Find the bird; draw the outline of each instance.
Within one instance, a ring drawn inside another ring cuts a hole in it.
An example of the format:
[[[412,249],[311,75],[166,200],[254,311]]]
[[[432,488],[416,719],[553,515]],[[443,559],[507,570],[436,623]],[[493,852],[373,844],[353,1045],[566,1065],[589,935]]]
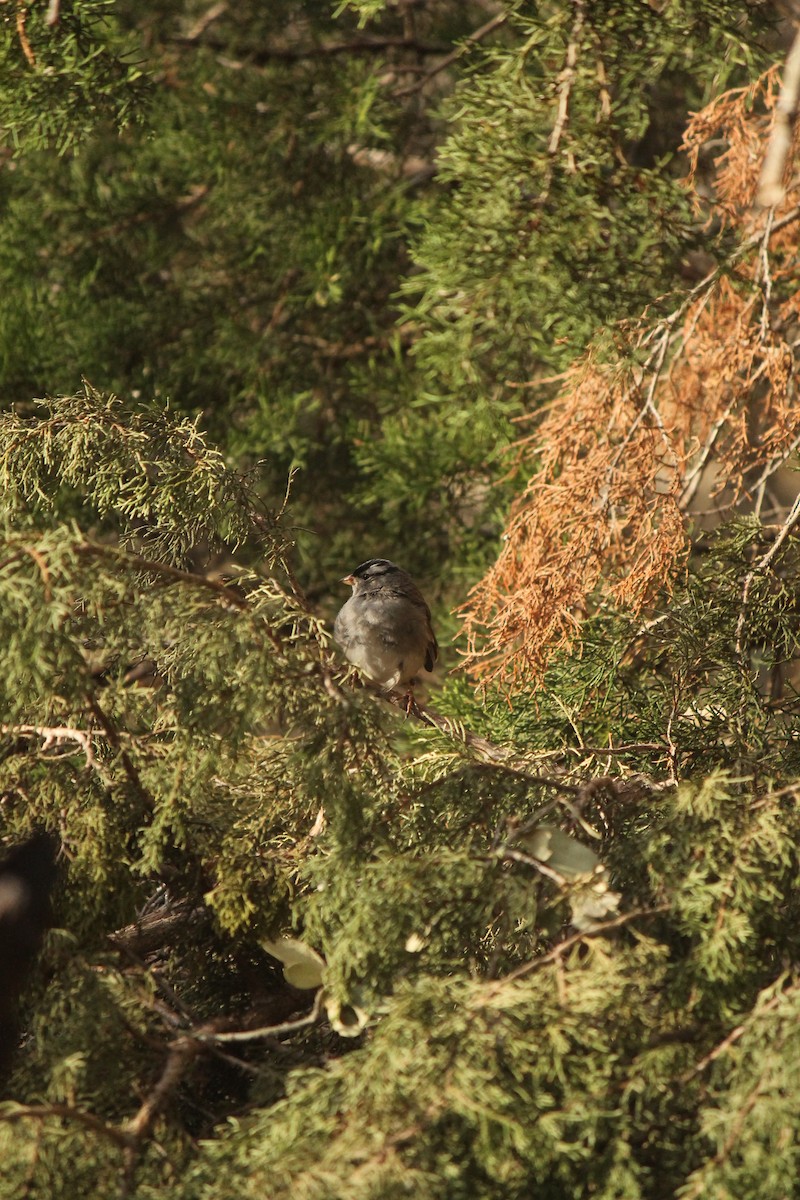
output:
[[[334,637],[350,661],[371,681],[387,692],[405,688],[408,713],[413,703],[413,686],[422,667],[432,672],[438,653],[438,645],[432,626],[430,609],[418,587],[407,572],[388,559],[372,558],[361,564],[340,582],[352,586],[352,594],[339,611],[334,624]]]

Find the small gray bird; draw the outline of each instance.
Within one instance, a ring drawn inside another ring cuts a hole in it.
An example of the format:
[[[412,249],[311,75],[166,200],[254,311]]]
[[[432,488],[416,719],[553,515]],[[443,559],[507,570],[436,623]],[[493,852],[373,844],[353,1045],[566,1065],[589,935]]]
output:
[[[353,592],[336,617],[334,635],[347,657],[364,675],[384,689],[390,691],[400,687],[407,688],[410,709],[413,685],[421,668],[432,671],[439,650],[432,627],[430,610],[423,596],[410,576],[395,564],[385,559],[369,559],[341,580],[352,586]]]

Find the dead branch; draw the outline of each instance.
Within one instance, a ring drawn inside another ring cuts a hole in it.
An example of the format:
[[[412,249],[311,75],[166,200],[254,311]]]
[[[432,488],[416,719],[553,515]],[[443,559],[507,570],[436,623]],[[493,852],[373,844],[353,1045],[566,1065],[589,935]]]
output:
[[[585,0],[574,0],[575,16],[566,53],[564,69],[559,73],[557,92],[558,100],[556,120],[548,142],[547,151],[552,157],[556,154],[567,120],[569,99],[576,72],[576,66],[581,32],[586,19]]]
[[[467,640],[466,667],[483,681],[504,678],[509,685],[523,677],[539,679],[553,650],[571,645],[579,629],[586,597],[599,587],[635,615],[670,584],[689,547],[684,513],[716,449],[721,465],[719,483],[735,493],[733,504],[752,493],[753,476],[768,477],[796,448],[800,421],[793,393],[793,350],[770,328],[769,305],[773,293],[768,248],[778,234],[800,216],[798,207],[775,220],[771,212],[756,233],[746,238],[734,253],[687,292],[674,310],[648,327],[646,312],[627,338],[630,358],[608,366],[589,353],[566,373],[561,394],[549,403],[537,432],[516,444],[520,460],[535,452],[538,466],[510,515],[500,556],[461,608]],[[749,252],[751,261],[740,275],[754,286],[747,292],[730,280],[731,268]],[[790,296],[776,316],[791,322],[796,299]],[[756,428],[744,418],[757,397]],[[756,324],[759,282],[762,307],[760,324]]]
[[[95,757],[91,733],[80,729],[64,726],[10,725],[2,724],[0,728],[0,733],[13,737],[42,739],[40,753],[45,754],[50,750],[63,751],[65,747],[75,746],[85,755],[87,767],[94,765]],[[77,752],[77,749],[67,749],[66,755],[59,753],[56,757],[65,757]]]
[[[323,988],[319,988],[316,993],[313,1006],[308,1014],[295,1020],[249,1030],[241,1030],[221,1032],[197,1030],[191,1035],[200,1043],[228,1044],[239,1043],[266,1038],[279,1039],[317,1023],[321,1017],[325,996]]]
[[[762,312],[760,326],[760,334],[762,342],[766,342],[769,325],[770,305],[772,290],[772,277],[769,258],[769,243],[774,215],[774,209],[770,208],[766,223],[760,250],[760,270],[763,292]]]

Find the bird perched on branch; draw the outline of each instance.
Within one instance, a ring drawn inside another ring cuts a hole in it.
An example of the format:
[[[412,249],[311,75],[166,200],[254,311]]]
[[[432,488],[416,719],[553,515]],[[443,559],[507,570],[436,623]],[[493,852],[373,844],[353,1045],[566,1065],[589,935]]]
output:
[[[413,686],[421,669],[432,670],[438,654],[438,646],[432,626],[430,608],[409,574],[389,560],[377,558],[364,562],[341,581],[352,586],[353,592],[336,617],[334,635],[347,657],[367,678],[388,692],[404,687],[407,691],[407,709],[413,702]]]

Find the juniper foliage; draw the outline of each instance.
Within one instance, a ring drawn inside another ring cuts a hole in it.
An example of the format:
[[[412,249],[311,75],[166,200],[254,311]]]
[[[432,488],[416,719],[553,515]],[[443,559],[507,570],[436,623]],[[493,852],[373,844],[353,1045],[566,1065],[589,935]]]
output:
[[[0,834],[5,848],[44,828],[61,846],[52,928],[20,1005],[21,1038],[0,1107],[0,1195],[173,1197],[424,1198],[784,1196],[797,1189],[798,953],[797,553],[791,516],[742,516],[697,543],[675,585],[638,618],[596,595],[574,646],[553,654],[537,692],[477,692],[461,672],[435,678],[421,721],[352,682],[329,640],[338,577],[372,552],[391,552],[423,581],[439,628],[496,551],[501,516],[520,478],[499,455],[512,438],[524,380],[565,366],[593,334],[683,286],[697,247],[724,260],[730,235],[694,225],[671,160],[688,109],[761,69],[770,15],[732,4],[394,4],[99,5],[67,1],[6,16],[0,112],[9,134],[1,179],[0,629],[7,667],[0,677]],[[62,73],[61,108],[45,111],[49,66]],[[302,988],[277,950],[290,945],[314,986]],[[540,832],[562,836],[559,859],[535,849]]]

